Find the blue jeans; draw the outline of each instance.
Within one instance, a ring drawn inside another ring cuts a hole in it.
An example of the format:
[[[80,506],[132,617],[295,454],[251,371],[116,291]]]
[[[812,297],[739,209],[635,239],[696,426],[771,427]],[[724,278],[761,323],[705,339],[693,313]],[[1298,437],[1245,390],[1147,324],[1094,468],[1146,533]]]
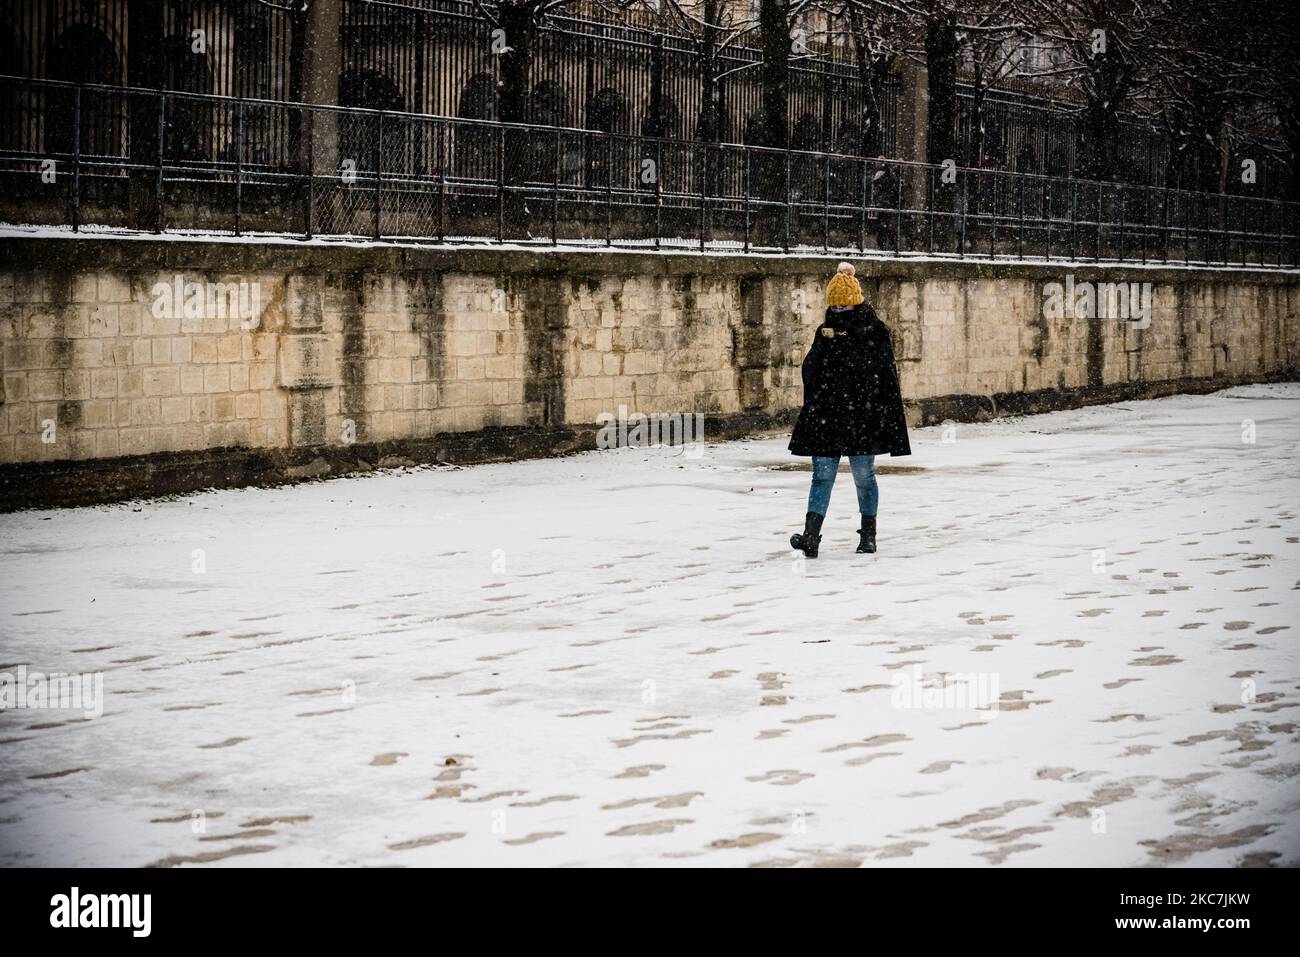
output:
[[[827,511],[841,456],[812,456],[813,472],[807,510],[824,516]],[[876,517],[879,497],[877,480],[874,471],[874,455],[855,455],[848,458],[856,487],[860,513],[869,517]]]

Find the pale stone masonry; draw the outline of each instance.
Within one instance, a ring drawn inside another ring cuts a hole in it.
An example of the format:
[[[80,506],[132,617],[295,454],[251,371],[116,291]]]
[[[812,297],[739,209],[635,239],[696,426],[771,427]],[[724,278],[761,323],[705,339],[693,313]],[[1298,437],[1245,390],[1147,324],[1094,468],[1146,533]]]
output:
[[[702,413],[720,418],[751,412],[778,418],[801,403],[799,365],[824,310],[823,287],[838,260],[430,250],[154,241],[6,239],[0,281],[0,463],[84,460],[215,449],[307,450],[345,445],[371,446],[495,428],[549,429],[592,426],[601,412]],[[876,262],[858,263],[865,293],[892,329],[905,395],[918,421],[926,404],[961,398],[997,413],[1010,397],[1051,391],[1065,405],[1121,385],[1245,380],[1294,376],[1300,356],[1300,276],[1287,272],[1071,267],[1080,281],[1152,282],[1152,320],[1145,330],[1119,319],[1045,318],[1043,284],[1064,279],[1066,265]],[[160,289],[218,290],[217,296],[159,305]],[[256,317],[240,313],[235,288],[258,305]]]

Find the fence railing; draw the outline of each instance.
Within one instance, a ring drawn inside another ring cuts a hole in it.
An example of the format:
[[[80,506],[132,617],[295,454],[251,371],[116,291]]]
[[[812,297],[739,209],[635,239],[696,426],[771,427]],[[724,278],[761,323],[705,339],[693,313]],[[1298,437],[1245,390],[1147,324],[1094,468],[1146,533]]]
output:
[[[824,153],[681,141],[574,129],[0,77],[0,221],[35,225],[340,238],[758,252],[805,251],[1296,267],[1300,247],[1300,204],[1263,199]]]

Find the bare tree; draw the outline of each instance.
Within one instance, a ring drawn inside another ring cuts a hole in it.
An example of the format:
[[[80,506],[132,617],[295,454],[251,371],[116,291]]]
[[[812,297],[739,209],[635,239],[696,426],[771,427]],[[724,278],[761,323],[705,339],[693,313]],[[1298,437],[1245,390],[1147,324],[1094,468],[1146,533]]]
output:
[[[1032,34],[1019,0],[980,0],[969,5],[966,21],[961,25],[959,38],[965,49],[971,84],[971,120],[972,140],[963,162],[971,166],[983,166],[985,162],[986,108],[987,94],[995,83],[1015,73]]]
[[[1237,99],[1251,107],[1264,106],[1284,146],[1289,168],[1288,198],[1300,201],[1300,57],[1295,53],[1300,47],[1300,6],[1290,0],[1234,0],[1228,11],[1234,28],[1227,33],[1234,43],[1234,51],[1229,55],[1236,70],[1232,74],[1233,89],[1240,92]]]
[[[830,33],[832,38],[845,34],[851,46],[855,68],[863,93],[858,109],[858,136],[857,151],[863,156],[872,157],[880,155],[884,148],[883,118],[886,90],[900,61],[917,50],[915,20],[905,8],[884,0],[842,0],[828,4],[827,12],[831,22]]]
[[[534,43],[539,27],[547,15],[564,7],[573,5],[579,0],[474,0],[476,7],[493,28],[492,36],[493,52],[499,57],[498,116],[504,122],[522,123],[527,119]]]
[[[757,22],[736,9],[736,5],[728,0],[699,0],[695,3],[684,4],[678,0],[665,0],[665,12],[687,27],[696,38],[702,96],[699,114],[696,118],[695,137],[701,143],[716,143],[722,139],[727,126],[721,97],[722,81],[726,74],[723,66],[725,54],[740,38],[753,30]]]
[[[1023,0],[1035,33],[1061,52],[1063,63],[1045,70],[1028,72],[1030,76],[1061,78],[1064,84],[1078,91],[1084,99],[1082,114],[1082,156],[1077,169],[1084,178],[1114,180],[1118,169],[1121,111],[1149,86],[1160,40],[1167,26],[1172,0]]]

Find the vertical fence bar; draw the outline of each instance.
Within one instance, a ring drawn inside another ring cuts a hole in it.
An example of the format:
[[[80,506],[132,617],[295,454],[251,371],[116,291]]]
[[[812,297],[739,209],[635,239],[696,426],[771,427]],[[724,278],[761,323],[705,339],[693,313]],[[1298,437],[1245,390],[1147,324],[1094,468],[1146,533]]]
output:
[[[860,196],[858,248],[859,252],[865,252],[865,245],[868,197],[867,193],[868,181],[868,163],[864,158],[861,162],[860,189]]]
[[[613,198],[613,132],[607,134],[606,149],[606,231],[605,244],[608,248],[612,244]]]
[[[829,252],[829,219],[831,165],[830,154],[826,154],[824,161],[823,177],[824,175],[823,202],[823,253]]]
[[[743,195],[743,214],[744,218],[743,241],[743,252],[748,253],[750,249],[750,233],[751,229],[750,218],[751,162],[752,152],[748,146],[742,147],[744,158]],[[1279,257],[1281,246],[1279,238]]]
[[[1260,266],[1264,265],[1266,257],[1266,248],[1267,242],[1265,237],[1266,221],[1266,215],[1261,215],[1259,219],[1260,224],[1257,232],[1258,242],[1257,253],[1258,251],[1258,262]],[[1268,209],[1263,204],[1261,199],[1262,213]]]
[[[661,248],[663,190],[663,171],[662,139],[656,138],[655,143],[655,174],[652,192],[652,200],[654,204],[654,245],[656,250]]]
[[[708,144],[702,144],[700,150],[701,161],[698,170],[700,177],[699,210],[699,248],[702,253],[705,249],[706,239],[706,212],[708,176]]]
[[[498,130],[497,143],[498,147],[497,166],[497,243],[503,243],[504,239],[505,207],[506,182],[505,169],[505,128],[501,126]]]
[[[1097,202],[1097,211],[1095,227],[1095,237],[1094,260],[1100,262],[1101,244],[1102,196],[1102,188],[1100,184],[1096,184]]]
[[[1117,185],[1117,228],[1119,239],[1119,261],[1124,261],[1126,250],[1126,218],[1127,196],[1123,185]]]
[[[383,112],[378,113],[377,130],[374,155],[374,168],[373,173],[375,183],[373,217],[373,236],[377,241],[381,235],[381,214],[382,198],[381,173],[383,130]]]
[[[1247,228],[1247,213],[1250,208],[1252,197],[1241,197],[1241,236],[1242,258],[1242,266],[1247,265],[1248,259],[1248,238],[1249,234]]]
[[[307,137],[306,185],[307,190],[306,207],[305,238],[310,240],[314,231],[314,138],[314,112],[310,110],[305,110]]]
[[[1204,210],[1202,236],[1203,234],[1202,249],[1206,265],[1210,264],[1212,257],[1211,253],[1210,228],[1210,211],[1208,202],[1202,202],[1202,206]]]
[[[1201,210],[1200,224],[1194,231],[1197,235],[1200,243],[1198,255],[1200,260],[1207,264],[1211,263],[1212,257],[1209,235],[1210,221],[1210,215],[1207,204],[1203,201],[1203,197],[1198,197],[1197,208]]]
[[[445,123],[439,125],[435,143],[437,165],[439,172],[438,195],[438,243],[444,243],[446,238],[446,204],[447,160],[450,152],[446,144],[447,128]]]
[[[1140,261],[1145,264],[1147,260],[1147,232],[1150,218],[1149,197],[1149,190],[1145,187],[1140,187],[1142,199],[1142,220],[1140,230]]]
[[[159,233],[163,231],[165,222],[164,187],[164,179],[166,104],[166,95],[160,91],[159,95],[158,140],[158,165],[156,183],[156,216],[154,232]]]
[[[1047,261],[1051,261],[1052,255],[1051,235],[1052,217],[1052,207],[1051,180],[1045,180],[1043,184],[1043,199],[1045,232],[1045,257]]]
[[[791,237],[791,154],[788,148],[785,154],[785,219],[784,242],[783,248],[786,253],[790,251]]]
[[[902,170],[901,168],[896,172],[895,179],[895,205],[896,209],[895,222],[895,250],[896,256],[901,254],[902,208]]]
[[[961,174],[961,200],[960,219],[958,235],[958,256],[964,259],[965,251],[967,221],[967,192],[966,177]]]
[[[73,192],[72,230],[77,233],[80,223],[80,197],[81,193],[80,180],[82,89],[82,85],[78,84],[74,94],[74,121]]]
[[[1278,243],[1277,264],[1280,268],[1283,264],[1284,229],[1286,206],[1284,203],[1278,203],[1275,208],[1278,220]]]
[[[1162,190],[1160,196],[1160,259],[1161,263],[1169,262],[1169,190]]]
[[[997,197],[999,179],[994,174],[991,178],[992,186],[992,201],[990,205],[989,240],[989,254],[991,259],[996,259],[996,244],[998,213]],[[985,175],[977,173],[976,176]]]
[[[552,246],[558,245],[558,212],[560,177],[561,153],[562,148],[560,131],[557,127],[555,134],[555,157],[553,175],[551,203],[551,216],[550,229]]]
[[[1070,258],[1073,260],[1077,258],[1077,238],[1076,234],[1077,212],[1077,181],[1072,178],[1070,181],[1071,186],[1070,191]]]
[[[244,147],[244,104],[241,96],[237,103],[236,149],[235,166],[236,181],[235,186],[235,194],[236,200],[234,224],[234,235],[239,237],[240,233],[242,206],[242,162]]]
[[[935,219],[936,215],[935,198],[934,169],[926,165],[927,193],[927,212],[929,237],[928,238],[928,252],[933,255],[935,246]]]
[[[1184,262],[1186,266],[1190,261],[1190,221],[1191,215],[1190,204],[1188,198],[1184,196]]]
[[[1017,209],[1018,225],[1017,248],[1017,258],[1023,261],[1024,255],[1024,229],[1025,225],[1024,210],[1024,198],[1025,178],[1024,174],[1020,174],[1018,178],[1018,194]]]

